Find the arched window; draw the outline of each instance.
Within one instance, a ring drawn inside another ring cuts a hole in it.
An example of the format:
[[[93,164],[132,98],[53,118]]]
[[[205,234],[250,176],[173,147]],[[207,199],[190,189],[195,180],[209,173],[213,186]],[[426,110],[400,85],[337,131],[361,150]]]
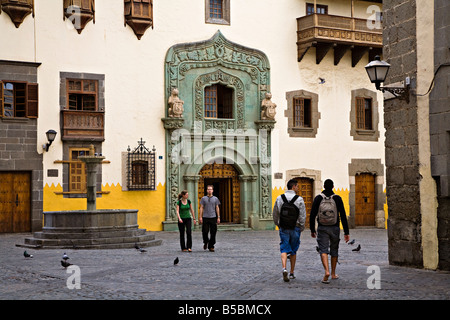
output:
[[[205,118],[231,119],[233,118],[233,89],[219,84],[216,84],[205,88],[205,95],[204,93],[205,101],[204,106]]]

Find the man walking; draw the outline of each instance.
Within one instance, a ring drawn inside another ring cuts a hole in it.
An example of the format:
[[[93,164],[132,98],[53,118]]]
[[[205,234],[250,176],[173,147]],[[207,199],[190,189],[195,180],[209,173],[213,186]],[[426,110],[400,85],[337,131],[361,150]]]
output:
[[[306,217],[306,211],[303,198],[297,195],[298,189],[298,182],[292,178],[287,184],[287,190],[285,194],[278,196],[273,208],[273,220],[275,224],[279,229],[280,241],[280,249],[281,255],[283,280],[288,283],[291,279],[295,279],[294,272],[296,260],[296,254],[300,244],[300,235],[304,228]],[[290,261],[290,271],[289,276],[286,267],[288,254]]]
[[[311,236],[317,239],[321,259],[325,272],[322,283],[328,284],[330,275],[328,257],[329,253],[331,256],[331,279],[338,279],[339,277],[336,273],[336,265],[338,261],[338,253],[340,238],[340,221],[344,230],[344,239],[346,243],[350,240],[348,224],[344,206],[341,197],[333,193],[334,182],[328,178],[324,183],[324,188],[323,192],[315,197],[312,207],[310,217],[310,226]],[[316,235],[315,222],[317,216],[318,227]]]
[[[215,252],[214,246],[216,242],[217,224],[221,223],[220,222],[220,214],[219,205],[221,204],[218,198],[213,195],[213,186],[208,184],[207,189],[207,195],[201,198],[200,204],[199,217],[199,221],[202,226],[202,233],[204,246],[203,247],[205,251],[208,248],[210,252]]]

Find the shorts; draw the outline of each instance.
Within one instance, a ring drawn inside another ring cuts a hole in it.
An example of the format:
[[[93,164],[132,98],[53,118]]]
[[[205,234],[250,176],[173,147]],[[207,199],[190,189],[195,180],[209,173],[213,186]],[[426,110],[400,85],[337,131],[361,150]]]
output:
[[[301,232],[299,227],[295,227],[295,229],[284,229],[280,228],[279,232],[280,238],[280,252],[283,253],[287,253],[291,255],[296,255],[296,253],[300,245],[300,236]]]
[[[323,226],[319,225],[317,231],[317,241],[319,249],[319,253],[322,254],[322,253],[329,254],[333,257],[337,257],[338,253],[340,238],[340,230],[339,226]]]

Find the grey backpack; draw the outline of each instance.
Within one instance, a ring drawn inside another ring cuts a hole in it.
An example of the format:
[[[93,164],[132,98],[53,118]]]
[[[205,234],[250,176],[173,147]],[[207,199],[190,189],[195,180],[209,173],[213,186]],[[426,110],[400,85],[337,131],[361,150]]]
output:
[[[338,213],[337,212],[337,207],[335,202],[333,198],[334,194],[329,197],[328,198],[325,194],[321,193],[322,198],[323,198],[319,206],[318,213],[318,220],[320,224],[325,225],[335,225],[337,222]]]

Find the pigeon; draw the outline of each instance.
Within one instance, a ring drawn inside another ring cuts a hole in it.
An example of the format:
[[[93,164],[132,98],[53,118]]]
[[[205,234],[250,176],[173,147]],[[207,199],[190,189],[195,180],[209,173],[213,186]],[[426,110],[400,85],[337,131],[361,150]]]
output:
[[[63,260],[67,261],[69,258],[65,252],[64,253],[62,257]]]
[[[318,83],[320,84],[324,84],[326,82],[324,78],[319,77],[320,82]]]
[[[179,261],[178,256],[174,261],[174,265],[177,265]]]
[[[72,265],[72,264],[68,262],[65,260],[61,260],[61,265],[65,268],[66,268]]]
[[[355,243],[355,239],[354,239],[350,241],[349,240],[348,245],[353,245]]]
[[[352,251],[359,252],[361,248],[361,247],[358,243],[358,247],[354,249],[352,249]]]
[[[144,249],[139,247],[136,243],[135,245],[135,249],[141,252],[142,253],[144,253],[148,251]]]
[[[26,252],[25,250],[23,254],[25,258],[33,258],[33,255],[32,255],[28,253],[27,254],[27,250]]]

